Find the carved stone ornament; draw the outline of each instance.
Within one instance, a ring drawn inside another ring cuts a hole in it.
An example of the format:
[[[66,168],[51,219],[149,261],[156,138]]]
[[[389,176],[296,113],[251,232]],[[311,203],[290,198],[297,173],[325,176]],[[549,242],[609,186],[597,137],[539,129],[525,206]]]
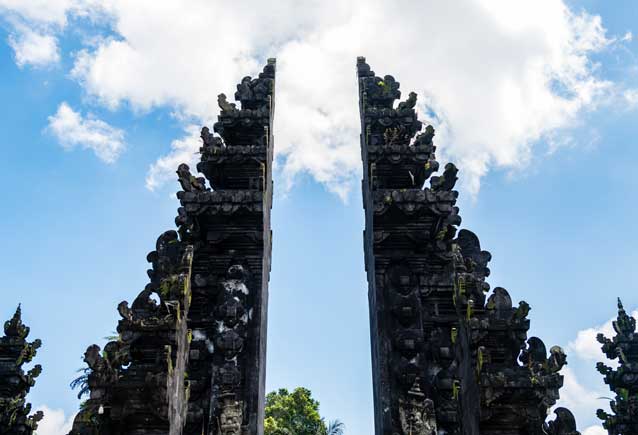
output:
[[[434,435],[437,433],[434,406],[432,400],[426,398],[419,385],[420,380],[417,378],[412,387],[407,394],[408,398],[405,400],[400,400],[399,413],[402,430],[404,435]]]
[[[224,398],[223,401],[222,410],[219,419],[220,419],[219,426],[220,430],[219,435],[240,435],[242,423],[242,402],[231,398]]]

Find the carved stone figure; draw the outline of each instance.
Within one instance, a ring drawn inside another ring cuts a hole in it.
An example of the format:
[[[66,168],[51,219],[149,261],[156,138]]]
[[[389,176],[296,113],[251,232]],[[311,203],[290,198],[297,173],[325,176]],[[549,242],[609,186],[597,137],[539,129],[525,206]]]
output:
[[[400,400],[399,413],[403,435],[436,435],[436,420],[433,401],[425,397],[419,386],[420,379],[418,377],[407,394],[407,399]]]
[[[563,407],[559,407],[554,410],[556,416],[555,420],[549,422],[545,432],[550,435],[581,435],[576,429],[576,423],[573,414],[567,409]]]
[[[224,398],[222,406],[221,406],[219,435],[240,435],[243,420],[242,413],[242,403],[231,398]]]

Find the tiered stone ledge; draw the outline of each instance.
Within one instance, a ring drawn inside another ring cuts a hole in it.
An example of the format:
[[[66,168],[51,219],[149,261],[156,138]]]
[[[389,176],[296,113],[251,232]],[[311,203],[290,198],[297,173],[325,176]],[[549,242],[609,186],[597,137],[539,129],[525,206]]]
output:
[[[383,215],[393,207],[397,208],[407,215],[411,215],[422,212],[430,212],[438,216],[454,216],[454,225],[459,225],[462,219],[458,215],[458,208],[454,206],[459,192],[444,190],[434,190],[427,188],[425,189],[380,189],[372,192],[373,200],[375,208],[374,211],[375,215]]]
[[[259,213],[263,212],[263,199],[264,193],[256,190],[224,190],[220,191],[211,191],[189,192],[181,191],[176,194],[185,210],[190,214],[199,214],[206,213],[215,215],[222,214],[228,215],[237,213],[239,211],[246,211],[252,213]]]

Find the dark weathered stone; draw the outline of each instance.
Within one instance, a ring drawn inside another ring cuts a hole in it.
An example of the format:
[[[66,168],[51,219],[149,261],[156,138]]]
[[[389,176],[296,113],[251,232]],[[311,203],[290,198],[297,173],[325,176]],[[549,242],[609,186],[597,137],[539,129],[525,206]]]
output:
[[[377,77],[362,57],[357,63],[359,81],[363,170],[363,194],[366,222],[364,235],[365,259],[369,287],[376,435],[447,433],[452,434],[511,434],[576,433],[572,414],[562,407],[555,422],[545,422],[548,409],[556,402],[563,377],[557,373],[565,363],[565,355],[560,347],[552,347],[549,357],[541,340],[534,337],[527,339],[529,306],[523,301],[515,308],[507,291],[499,287],[487,298],[490,253],[482,250],[477,236],[468,230],[456,231],[461,219],[455,205],[458,194],[454,189],[458,170],[453,164],[447,163],[442,176],[430,176],[440,168],[435,158],[434,131],[432,126],[423,127],[415,112],[416,94],[411,93],[406,101],[394,104],[401,95],[399,83],[391,76]],[[423,187],[429,177],[431,187]]]
[[[95,345],[88,348],[84,358],[89,366],[86,381],[90,395],[75,420],[72,435],[258,435],[263,434],[267,308],[271,245],[270,212],[272,201],[272,175],[275,60],[270,60],[258,78],[244,77],[235,95],[240,108],[221,94],[218,99],[221,112],[214,129],[221,136],[214,136],[206,126],[202,130],[201,161],[197,168],[206,178],[193,176],[185,163],[176,168],[182,190],[176,194],[181,204],[175,222],[179,230],[165,232],[158,240],[156,250],[148,255],[150,282],[131,305],[121,302],[117,309],[122,317],[118,326],[119,339],[108,343],[103,352]]]
[[[597,339],[602,345],[602,350],[606,357],[613,360],[618,360],[618,366],[615,370],[601,362],[597,364],[598,371],[604,375],[604,381],[615,395],[614,399],[610,403],[612,415],[600,409],[596,413],[603,422],[603,426],[610,435],[633,435],[638,434],[638,335],[636,331],[636,319],[627,314],[619,298],[618,303],[618,317],[613,323],[613,327],[616,334],[612,339],[607,338],[602,334],[598,334]]]
[[[4,324],[4,336],[0,337],[0,434],[7,435],[32,435],[37,428],[38,423],[43,417],[43,413],[39,411],[31,416],[31,404],[26,402],[26,397],[42,369],[40,365],[36,365],[26,373],[23,369],[23,365],[32,361],[41,345],[41,341],[37,339],[32,342],[26,341],[29,334],[29,328],[22,323],[20,306],[18,307],[13,317]]]

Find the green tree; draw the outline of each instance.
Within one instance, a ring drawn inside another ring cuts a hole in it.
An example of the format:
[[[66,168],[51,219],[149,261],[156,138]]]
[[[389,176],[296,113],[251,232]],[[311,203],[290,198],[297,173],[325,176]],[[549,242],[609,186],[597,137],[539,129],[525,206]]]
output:
[[[312,398],[311,391],[302,387],[298,387],[291,393],[286,389],[279,389],[268,394],[266,398],[264,435],[344,435],[344,424],[337,420],[327,425],[319,413],[319,402]]]

